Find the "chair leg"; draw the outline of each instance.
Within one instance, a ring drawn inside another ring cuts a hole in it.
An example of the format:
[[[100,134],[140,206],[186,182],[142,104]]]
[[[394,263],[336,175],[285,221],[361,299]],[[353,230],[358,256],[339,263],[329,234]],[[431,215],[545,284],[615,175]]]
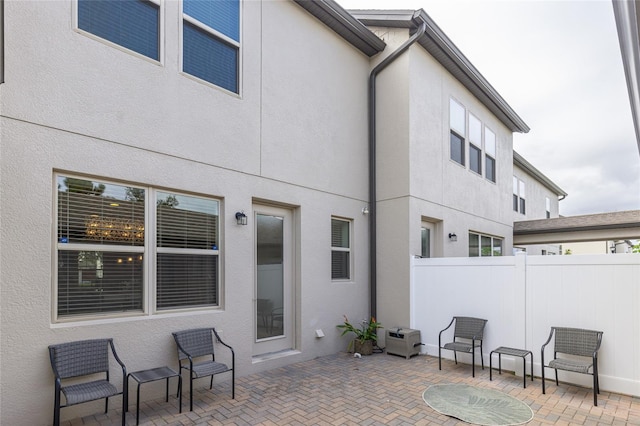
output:
[[[59,420],[60,415],[60,411],[59,407],[54,407],[54,417],[53,426],[59,426],[60,424],[60,418]]]
[[[191,372],[190,377],[190,411],[193,411],[193,377]]]
[[[213,380],[214,376],[212,374],[210,382],[210,391],[212,388],[213,384]]]
[[[454,359],[457,366],[457,353],[458,352],[454,351]]]
[[[439,370],[443,369],[441,367],[441,349],[439,346],[438,356],[439,366]]]
[[[55,426],[59,426],[60,424],[60,398],[59,391],[56,391],[56,394],[54,400],[54,416],[53,425]]]
[[[182,377],[180,374],[178,377],[178,383],[177,398],[179,395],[179,412],[182,413]]]
[[[544,362],[543,360],[541,367],[541,371],[542,389],[542,393],[545,394],[545,369]]]
[[[480,353],[482,369],[484,370],[484,362],[483,353],[482,344],[481,342],[480,349]]]
[[[553,369],[555,370],[555,375],[556,385],[559,386],[558,374],[558,370],[557,369]]]
[[[109,397],[105,398],[105,414],[109,413],[108,412],[108,408],[109,398],[107,398]]]
[[[235,399],[235,369],[236,368],[232,369],[232,399]]]
[[[475,377],[475,350],[472,349],[472,377]]]

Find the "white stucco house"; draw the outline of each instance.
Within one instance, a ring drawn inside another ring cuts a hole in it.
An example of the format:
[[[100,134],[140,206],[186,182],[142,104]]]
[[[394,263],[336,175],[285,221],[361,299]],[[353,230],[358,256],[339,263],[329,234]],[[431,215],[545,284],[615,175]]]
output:
[[[451,257],[512,254],[513,244],[512,179],[523,169],[512,149],[512,132],[528,132],[528,126],[423,11],[346,11],[332,0],[195,2],[175,1],[94,2],[86,0],[63,0],[52,2],[1,2],[0,127],[0,424],[50,424],[54,385],[46,346],[55,343],[110,336],[129,371],[160,365],[178,365],[171,331],[214,325],[235,349],[237,374],[244,375],[344,350],[346,343],[336,328],[344,313],[357,320],[374,313],[383,324],[407,324],[409,259],[413,255]],[[557,215],[558,188],[537,176],[527,184],[527,197],[549,197],[552,215]],[[64,420],[101,410],[100,402],[62,410]],[[150,387],[143,397],[158,397],[164,389]]]

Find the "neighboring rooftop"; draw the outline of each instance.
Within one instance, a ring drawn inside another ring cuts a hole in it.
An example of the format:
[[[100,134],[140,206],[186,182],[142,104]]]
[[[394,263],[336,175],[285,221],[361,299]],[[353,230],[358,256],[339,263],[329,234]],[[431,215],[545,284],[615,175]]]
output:
[[[640,238],[640,210],[625,211],[544,219],[514,222],[514,244],[539,244],[607,240],[617,240],[636,239]]]

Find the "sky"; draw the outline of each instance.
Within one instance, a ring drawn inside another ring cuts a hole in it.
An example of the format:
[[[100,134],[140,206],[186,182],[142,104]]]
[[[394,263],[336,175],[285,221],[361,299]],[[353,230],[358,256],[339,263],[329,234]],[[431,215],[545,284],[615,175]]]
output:
[[[640,154],[636,140],[611,0],[565,0],[561,1],[537,0],[336,0],[345,9],[423,9],[435,22],[525,122],[532,129],[526,134],[514,133],[514,149],[568,194],[560,203],[560,215],[569,216],[640,209]]]

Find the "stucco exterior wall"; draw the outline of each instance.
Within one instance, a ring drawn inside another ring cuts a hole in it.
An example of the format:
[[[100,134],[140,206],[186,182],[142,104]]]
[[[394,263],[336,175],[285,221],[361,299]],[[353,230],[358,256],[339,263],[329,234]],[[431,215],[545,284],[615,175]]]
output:
[[[477,99],[419,45],[414,45],[378,76],[377,97],[378,239],[378,300],[379,320],[391,326],[408,326],[410,318],[410,297],[408,263],[411,257],[421,252],[421,224],[426,221],[435,224],[434,255],[448,257],[465,257],[469,255],[468,232],[472,231],[503,238],[503,254],[512,254],[512,219],[509,211],[513,164],[512,159],[512,133]],[[496,134],[496,184],[449,159],[449,98],[455,98]],[[390,30],[386,32],[378,31],[392,51],[408,37],[407,30]],[[457,234],[457,241],[453,243],[448,237],[449,232]]]
[[[558,195],[544,185],[527,171],[519,166],[513,165],[513,175],[525,184],[525,193],[526,207],[525,214],[514,211],[512,204],[511,207],[513,221],[520,221],[546,218],[546,198],[550,199],[550,218],[555,218],[559,217],[559,200]],[[561,255],[563,248],[561,245],[551,244],[545,245],[526,245],[526,252],[531,255],[540,255],[544,254],[555,255]]]
[[[238,97],[179,73],[179,2],[164,2],[162,63],[152,62],[73,30],[73,1],[5,3],[6,33],[13,35],[5,40],[6,82],[0,86],[0,188],[1,352],[0,424],[49,424],[53,405],[53,378],[46,348],[48,344],[99,337],[113,337],[119,354],[130,371],[162,365],[178,366],[171,331],[214,325],[235,349],[238,376],[346,349],[347,341],[335,327],[346,313],[353,318],[366,318],[368,307],[367,217],[360,213],[367,201],[366,83],[369,59],[291,2],[243,2],[241,92]],[[56,171],[217,197],[221,202],[221,308],[56,324],[52,321],[53,255],[55,250],[54,201]],[[254,241],[252,215],[248,226],[236,226],[234,215],[239,210],[251,211],[253,201],[285,206],[293,211],[295,226],[295,350],[288,356],[261,362],[252,359],[254,320]],[[330,220],[332,215],[353,219],[353,280],[332,283],[330,269]],[[62,410],[63,420],[101,411],[101,401]],[[159,397],[164,389],[162,383],[146,386],[142,398]],[[315,338],[315,329],[324,329],[325,338]],[[121,406],[117,397],[109,407]],[[344,67],[331,66],[338,60]]]

